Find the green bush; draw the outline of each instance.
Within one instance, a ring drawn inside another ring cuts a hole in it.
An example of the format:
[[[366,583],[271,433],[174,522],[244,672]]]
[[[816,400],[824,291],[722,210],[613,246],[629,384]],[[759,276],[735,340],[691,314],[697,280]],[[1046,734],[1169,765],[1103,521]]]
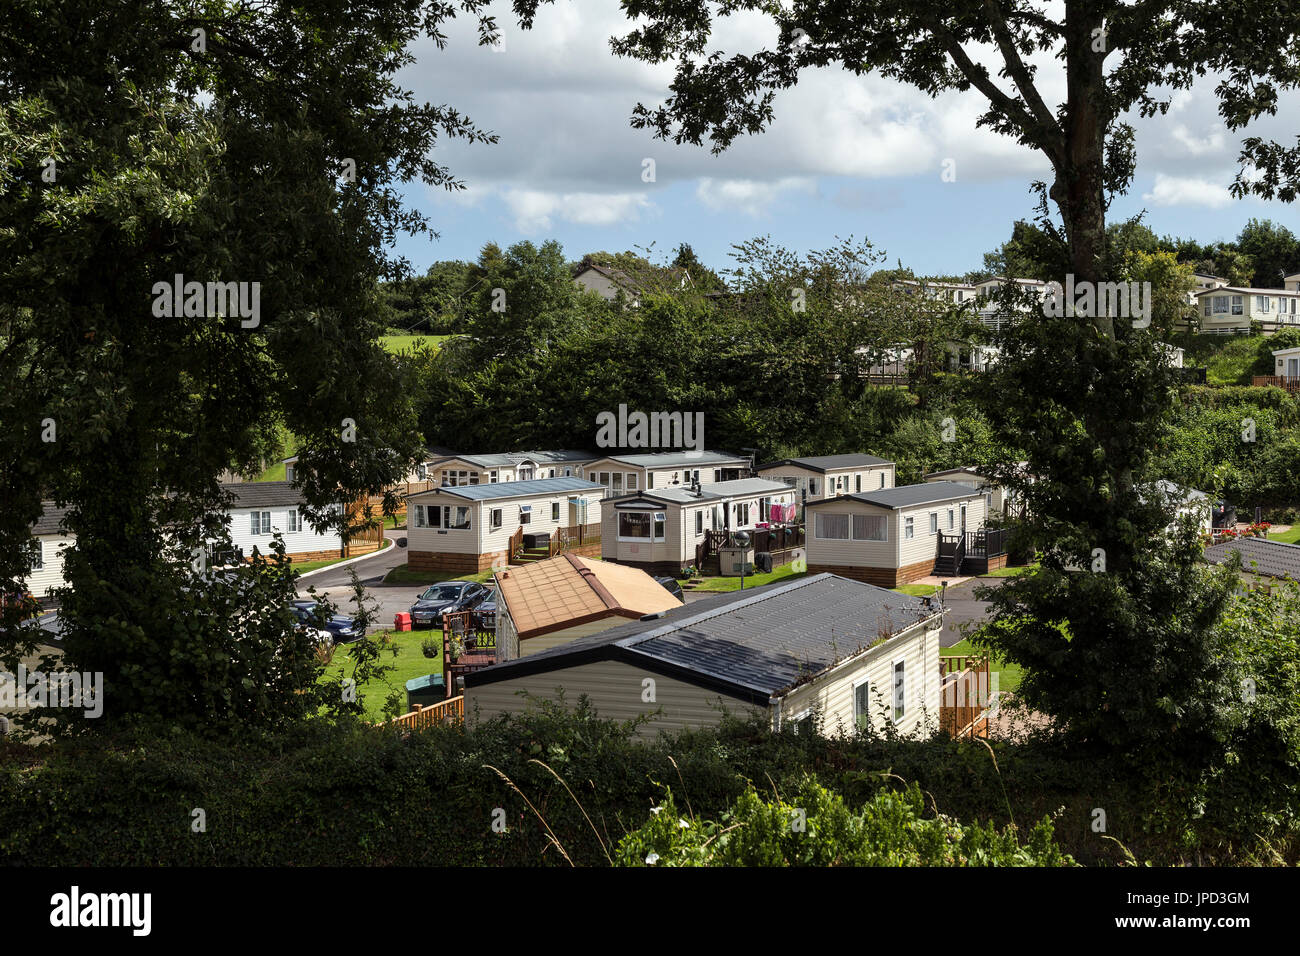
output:
[[[1045,817],[1031,831],[1023,846],[1013,825],[998,831],[990,824],[965,826],[944,815],[926,817],[923,794],[914,783],[901,792],[879,791],[859,811],[852,811],[841,797],[810,777],[803,777],[790,801],[763,798],[750,786],[718,821],[682,818],[669,788],[663,803],[653,809],[649,822],[620,841],[613,858],[617,866],[1058,866],[1074,863],[1053,844],[1051,820]]]

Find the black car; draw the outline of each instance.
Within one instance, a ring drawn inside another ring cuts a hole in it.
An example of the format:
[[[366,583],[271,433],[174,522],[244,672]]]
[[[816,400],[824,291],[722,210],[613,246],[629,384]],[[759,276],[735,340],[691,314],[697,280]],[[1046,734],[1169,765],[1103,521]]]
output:
[[[305,624],[323,629],[328,632],[336,643],[345,643],[358,640],[364,636],[364,630],[353,618],[340,614],[336,614],[319,622],[316,621],[318,602],[310,600],[298,600],[293,602],[293,610],[296,617]]]
[[[476,609],[488,595],[488,589],[480,583],[462,581],[450,581],[432,585],[418,596],[410,609],[413,627],[432,626],[441,623],[442,614]]]
[[[684,603],[683,589],[677,579],[671,576],[659,576],[654,579],[676,598]]]
[[[486,589],[487,593],[475,607],[475,614],[477,625],[481,630],[491,630],[495,629],[497,609],[497,591],[495,586],[491,586]]]

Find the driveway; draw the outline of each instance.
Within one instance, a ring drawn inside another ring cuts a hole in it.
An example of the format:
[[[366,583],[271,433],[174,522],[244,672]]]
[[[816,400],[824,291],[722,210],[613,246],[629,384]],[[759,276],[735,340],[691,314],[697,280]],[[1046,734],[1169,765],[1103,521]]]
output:
[[[307,587],[313,587],[318,597],[328,596],[336,603],[339,613],[352,614],[350,571],[355,570],[370,597],[378,602],[379,607],[372,630],[392,627],[395,614],[408,611],[415,597],[424,588],[417,584],[382,584],[383,579],[389,570],[407,562],[407,542],[405,529],[385,531],[385,536],[394,543],[392,547],[366,557],[354,564],[337,568],[327,568],[316,574],[299,579],[298,595],[308,598]]]
[[[960,584],[948,587],[943,594],[944,602],[948,608],[944,629],[941,635],[941,647],[950,647],[964,639],[960,629],[961,625],[967,622],[982,622],[987,619],[988,609],[987,603],[976,599],[974,595],[975,588],[983,586],[1000,587],[1007,578],[974,578]]]

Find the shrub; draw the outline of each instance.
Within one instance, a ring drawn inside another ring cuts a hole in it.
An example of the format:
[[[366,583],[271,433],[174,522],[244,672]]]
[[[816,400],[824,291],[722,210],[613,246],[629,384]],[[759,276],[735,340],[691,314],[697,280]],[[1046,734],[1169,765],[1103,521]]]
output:
[[[718,821],[682,818],[669,788],[662,804],[654,808],[648,823],[621,839],[613,857],[616,865],[707,866],[1073,866],[1073,861],[1053,844],[1051,820],[1045,817],[1031,831],[1023,846],[1013,824],[998,832],[991,824],[967,826],[941,814],[926,818],[921,790],[913,783],[901,792],[879,791],[858,812],[850,809],[841,796],[805,775],[790,801],[761,798],[751,785]]]

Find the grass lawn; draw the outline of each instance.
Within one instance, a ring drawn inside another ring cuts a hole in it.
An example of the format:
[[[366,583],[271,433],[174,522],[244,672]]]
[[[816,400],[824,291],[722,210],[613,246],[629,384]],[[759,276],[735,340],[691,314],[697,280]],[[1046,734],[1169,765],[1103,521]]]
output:
[[[1199,335],[1193,337],[1184,357],[1184,364],[1189,367],[1205,366],[1207,370],[1207,385],[1213,386],[1238,385],[1250,385],[1255,368],[1261,356],[1268,356],[1271,364],[1267,336],[1234,336]]]
[[[441,673],[442,664],[441,655],[431,659],[424,657],[421,646],[422,642],[430,638],[441,641],[441,632],[437,629],[424,629],[406,632],[386,631],[370,635],[398,649],[396,657],[387,648],[382,652],[379,663],[393,666],[393,670],[380,681],[373,681],[358,686],[358,695],[362,699],[368,719],[376,723],[387,719],[383,711],[386,696],[393,690],[398,691],[400,712],[406,712],[405,681],[432,673]],[[346,644],[336,647],[333,659],[322,675],[323,682],[341,675],[348,676],[352,673],[351,650]]]
[[[1010,566],[994,570],[980,577],[1013,577],[1030,571],[1038,567],[1038,561],[1028,565],[1014,567]]]
[[[923,597],[933,595],[939,590],[939,586],[935,585],[921,584],[905,584],[891,589],[897,592],[913,596]]]
[[[458,575],[444,571],[410,571],[406,564],[392,568],[384,578],[384,584],[428,584],[448,580],[464,580],[487,583],[492,580],[493,572],[489,570],[473,574]]]
[[[393,515],[386,515],[383,519],[384,529],[387,530],[406,529],[406,520],[404,516],[400,517]]]
[[[1017,689],[1020,683],[1023,671],[1020,666],[1006,663],[994,656],[991,663],[990,674],[996,673],[999,675],[996,689],[1000,691],[1013,691]],[[940,649],[940,656],[966,656],[983,654],[966,639],[955,645]]]
[[[389,352],[395,354],[412,349],[417,342],[423,341],[436,348],[443,341],[452,336],[446,335],[414,334],[397,334],[380,336],[380,344]]]
[[[745,589],[757,587],[775,582],[804,576],[806,572],[794,573],[792,564],[787,564],[767,573],[747,574],[744,579]],[[714,592],[728,592],[740,590],[742,578],[737,577],[712,577],[704,578],[702,583],[692,588],[693,591]]]
[[[1289,530],[1285,532],[1268,534],[1268,540],[1286,543],[1300,543],[1300,524],[1297,524]]]

